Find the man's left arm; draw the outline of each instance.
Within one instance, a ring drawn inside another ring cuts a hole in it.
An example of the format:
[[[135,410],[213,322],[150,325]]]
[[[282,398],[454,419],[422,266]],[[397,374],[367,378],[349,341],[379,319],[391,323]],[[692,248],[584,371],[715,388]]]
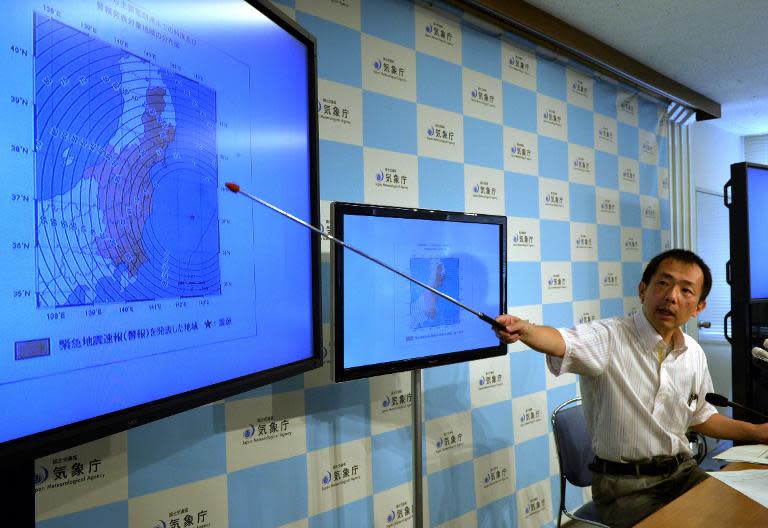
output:
[[[689,428],[692,430],[710,437],[745,442],[768,444],[768,423],[762,424],[754,424],[744,421],[732,419],[719,413],[715,413],[703,422]]]

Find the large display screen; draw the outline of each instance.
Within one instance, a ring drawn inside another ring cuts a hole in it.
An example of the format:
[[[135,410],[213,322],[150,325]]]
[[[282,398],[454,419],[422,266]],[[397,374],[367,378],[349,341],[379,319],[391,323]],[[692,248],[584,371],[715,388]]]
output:
[[[138,0],[18,0],[4,3],[0,20],[0,92],[3,192],[0,198],[0,269],[4,278],[0,290],[0,459],[20,452],[33,455],[124,428],[309,369],[320,364],[319,245],[304,228],[224,188],[227,181],[317,224],[316,40],[269,6],[237,0],[142,1]]]
[[[500,344],[489,324],[456,304],[347,249],[336,247],[333,254],[334,306],[335,379],[338,381],[506,354],[506,347]],[[493,317],[506,311],[506,217],[339,203],[332,203],[332,233],[350,245],[447,295],[474,310]]]
[[[768,169],[762,167],[747,165],[747,211],[748,217],[749,251],[750,295],[752,299],[768,299],[768,237],[766,233],[766,221],[764,217],[764,212],[768,202]]]

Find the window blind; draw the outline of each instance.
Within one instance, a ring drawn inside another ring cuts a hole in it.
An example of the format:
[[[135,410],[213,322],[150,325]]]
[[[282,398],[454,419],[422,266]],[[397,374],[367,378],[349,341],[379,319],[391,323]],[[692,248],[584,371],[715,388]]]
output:
[[[730,257],[729,238],[729,223],[728,210],[724,205],[722,195],[696,190],[697,224],[697,249],[698,253],[711,269],[713,280],[712,289],[707,299],[707,306],[698,318],[700,322],[711,321],[711,328],[700,328],[699,335],[701,339],[724,341],[724,333],[723,317],[731,308],[730,288],[725,279],[725,264]]]
[[[768,135],[744,137],[745,161],[750,162],[768,165]]]

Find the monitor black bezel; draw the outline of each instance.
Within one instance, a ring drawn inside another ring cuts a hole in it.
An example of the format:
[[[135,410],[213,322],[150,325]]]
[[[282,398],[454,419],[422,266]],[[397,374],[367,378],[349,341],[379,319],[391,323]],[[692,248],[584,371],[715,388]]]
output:
[[[38,458],[207,404],[320,367],[323,363],[322,340],[322,312],[320,276],[320,242],[317,236],[310,236],[313,350],[310,357],[266,370],[232,379],[142,404],[12,440],[0,444],[0,467],[21,467]],[[317,77],[317,42],[315,37],[304,29],[269,2],[260,0],[242,0],[266,16],[307,48],[307,91],[309,175],[308,185],[311,221],[313,225],[319,225],[319,151],[317,103],[318,98]],[[222,182],[221,189],[226,190]]]
[[[334,345],[333,364],[334,380],[340,382],[426,368],[505,355],[508,347],[500,342],[497,346],[431,355],[418,358],[366,365],[348,368],[344,368],[344,281],[344,254],[346,250],[341,246],[336,244],[331,248],[332,302],[332,341]],[[499,226],[500,284],[499,300],[500,313],[506,313],[507,305],[506,291],[507,269],[507,217],[505,216],[434,210],[341,202],[331,202],[331,230],[334,236],[344,241],[344,217],[349,215],[431,220],[454,222],[495,224]],[[488,331],[493,332],[489,324]],[[371,262],[372,267],[378,265]],[[499,314],[486,314],[494,316]]]
[[[730,260],[728,267],[733,302],[768,303],[768,297],[753,297],[752,292],[751,270],[752,271],[750,239],[749,210],[750,202],[749,173],[752,168],[768,171],[768,165],[749,162],[739,162],[731,165],[731,178],[724,188],[725,195],[729,210]],[[730,202],[729,197],[728,188],[730,188]]]

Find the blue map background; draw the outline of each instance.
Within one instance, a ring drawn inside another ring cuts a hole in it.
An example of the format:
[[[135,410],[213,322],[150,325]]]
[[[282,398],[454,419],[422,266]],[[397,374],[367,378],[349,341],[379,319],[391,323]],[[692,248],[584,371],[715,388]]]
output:
[[[38,213],[36,231],[38,307],[46,307],[220,294],[219,245],[217,191],[216,92],[199,83],[42,15],[35,14],[36,72],[35,76],[36,200]],[[152,200],[145,208],[147,218],[133,219],[128,232],[137,240],[112,240],[107,230],[108,222],[126,222],[126,218],[112,218],[96,203],[99,190],[108,198],[111,209],[136,213],[142,200]],[[146,258],[135,270],[99,251],[97,241],[127,254],[139,253]],[[163,148],[151,153],[146,148],[147,126],[162,127]],[[149,90],[159,90],[164,104],[162,115],[156,115],[148,100]],[[130,165],[120,158],[120,152],[137,146],[141,155]],[[97,166],[104,180],[115,185],[115,191],[100,189],[104,182],[86,175]],[[145,125],[146,111],[157,121]],[[138,176],[148,168],[148,179]]]

